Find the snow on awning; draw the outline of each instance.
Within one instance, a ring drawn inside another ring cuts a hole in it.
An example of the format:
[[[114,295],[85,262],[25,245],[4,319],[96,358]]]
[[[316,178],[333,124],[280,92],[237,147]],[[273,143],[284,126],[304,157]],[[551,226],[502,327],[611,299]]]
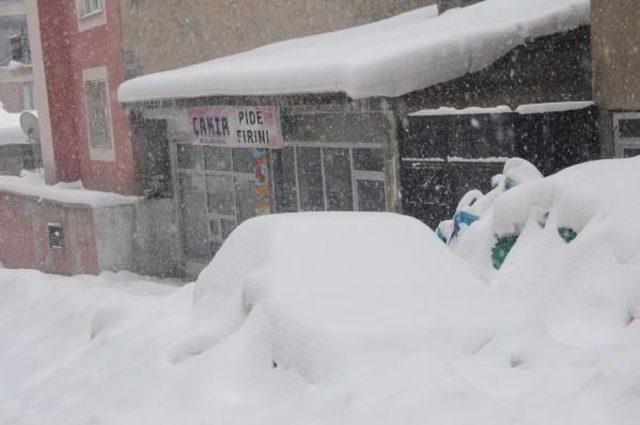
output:
[[[133,79],[121,85],[118,92],[119,101],[125,103],[149,100],[224,95],[277,95],[309,93],[343,92],[352,98],[383,96],[394,97],[450,80],[484,69],[517,46],[531,39],[573,29],[589,23],[589,0],[486,0],[468,7],[451,10],[438,16],[435,6],[426,7],[385,20],[344,30],[280,42],[242,53],[170,71],[151,74]]]
[[[504,105],[493,107],[477,107],[473,106],[462,109],[458,109],[451,107],[443,107],[432,109],[424,109],[412,113],[408,116],[438,116],[461,115],[499,114],[506,113],[510,113],[514,112],[522,115],[561,112],[584,109],[595,105],[594,101],[568,101],[564,102],[554,102],[546,103],[526,104],[518,106],[514,111],[508,106]]]

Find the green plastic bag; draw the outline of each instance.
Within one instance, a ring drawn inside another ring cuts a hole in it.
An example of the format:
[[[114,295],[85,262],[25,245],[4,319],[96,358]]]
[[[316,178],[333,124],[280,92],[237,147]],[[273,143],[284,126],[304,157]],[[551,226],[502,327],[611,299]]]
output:
[[[560,227],[559,229],[558,227],[558,232],[563,239],[566,243],[570,243],[572,241],[577,237],[577,233],[572,229],[568,227]]]
[[[496,270],[500,269],[510,251],[513,247],[517,241],[518,235],[507,235],[498,238],[496,243],[492,249],[492,262],[493,266]]]

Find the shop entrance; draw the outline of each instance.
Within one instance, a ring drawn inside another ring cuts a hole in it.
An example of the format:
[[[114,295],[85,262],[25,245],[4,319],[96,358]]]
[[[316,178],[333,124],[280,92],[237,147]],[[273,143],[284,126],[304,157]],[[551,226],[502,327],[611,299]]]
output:
[[[266,182],[267,206],[261,205],[260,190],[256,184],[256,150],[247,148],[234,148],[185,144],[172,144],[172,160],[176,184],[175,188],[183,240],[183,250],[187,257],[198,262],[208,262],[231,232],[242,222],[259,214],[306,211],[387,211],[387,205],[384,166],[384,150],[382,145],[372,144],[302,143],[286,143],[283,149],[263,150],[266,157]]]

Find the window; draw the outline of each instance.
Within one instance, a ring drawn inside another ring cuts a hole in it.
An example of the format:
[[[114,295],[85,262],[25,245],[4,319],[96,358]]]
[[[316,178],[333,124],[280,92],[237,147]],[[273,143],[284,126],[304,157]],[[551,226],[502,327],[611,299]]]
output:
[[[22,63],[27,64],[31,64],[31,55],[29,43],[28,36],[23,30],[20,34],[10,37],[11,52],[12,60]]]
[[[50,245],[51,249],[64,249],[64,244],[63,227],[61,223],[48,223],[47,226],[48,233]]]
[[[80,17],[84,17],[95,14],[100,13],[103,9],[103,4],[102,0],[82,0],[80,10]]]
[[[636,156],[640,153],[640,112],[625,112],[621,113],[614,113],[613,117],[614,127],[614,134],[615,156],[621,158]]]
[[[90,144],[92,148],[108,148],[111,144],[109,128],[109,111],[107,102],[106,87],[106,81],[97,80],[95,81],[89,81],[85,82],[85,90],[87,105],[87,111],[89,126]]]
[[[111,121],[109,95],[106,67],[87,69],[83,71],[84,89],[86,106],[87,124],[87,133],[91,156],[91,160],[115,161],[115,155],[113,147],[112,125]]]
[[[640,138],[640,118],[634,119],[619,119],[619,131],[620,137],[625,138]]]

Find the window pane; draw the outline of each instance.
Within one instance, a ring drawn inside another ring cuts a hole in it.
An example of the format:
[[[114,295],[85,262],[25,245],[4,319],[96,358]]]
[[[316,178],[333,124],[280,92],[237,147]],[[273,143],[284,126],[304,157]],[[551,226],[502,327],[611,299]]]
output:
[[[215,239],[219,239],[220,237],[220,229],[219,220],[213,220],[211,221],[210,222],[210,233],[211,237]]]
[[[254,179],[237,177],[235,180],[237,207],[237,214],[238,222],[240,223],[257,215],[256,189],[253,180]]]
[[[222,147],[204,146],[204,165],[206,170],[217,171],[231,171],[231,150],[228,148]]]
[[[250,173],[254,174],[254,162],[253,149],[245,148],[232,148],[233,160],[233,171],[237,172]]]
[[[353,155],[354,169],[365,171],[384,171],[384,153],[383,149],[353,149]]]
[[[324,201],[320,155],[320,148],[296,148],[298,176],[300,195],[301,210],[306,211],[320,211],[324,210]]]
[[[289,147],[279,150],[272,150],[271,153],[273,161],[273,174],[275,190],[276,208],[278,212],[295,212],[298,210],[297,205],[297,195],[295,169],[294,156],[294,149]]]
[[[201,169],[200,164],[202,152],[202,146],[197,146],[185,144],[177,144],[177,162],[178,168],[185,169]]]
[[[357,185],[359,211],[386,211],[385,192],[385,182],[369,180],[358,180]]]
[[[109,131],[109,113],[106,92],[106,83],[103,81],[89,81],[85,83],[85,91],[87,106],[87,114],[90,146],[94,148],[101,148],[110,147],[111,143]]]
[[[209,211],[214,214],[234,216],[235,214],[233,177],[227,176],[210,176],[212,175],[206,177],[207,187],[207,200]]]
[[[220,219],[221,227],[221,232],[222,238],[223,240],[227,238],[236,227],[237,225],[235,220]]]
[[[201,258],[209,258],[210,254],[208,243],[208,237],[204,185],[204,180],[201,176],[179,173],[180,205],[182,219],[181,223],[183,235],[183,246],[185,254],[190,257]]]
[[[324,160],[324,166],[326,183],[327,199],[327,210],[336,211],[349,211],[353,210],[353,197],[352,192],[351,169],[348,149],[327,148],[323,150]]]
[[[626,138],[640,138],[640,119],[621,119],[619,122],[619,128],[620,136]]]

